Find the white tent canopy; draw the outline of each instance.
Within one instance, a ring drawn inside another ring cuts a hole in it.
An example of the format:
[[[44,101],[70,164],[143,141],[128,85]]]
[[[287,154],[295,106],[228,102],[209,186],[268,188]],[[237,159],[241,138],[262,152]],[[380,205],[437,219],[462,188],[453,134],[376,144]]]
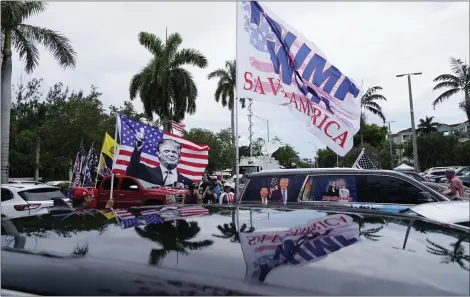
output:
[[[414,168],[405,164],[405,163],[402,164],[399,166],[393,169],[396,170],[406,171],[410,171],[414,170]]]

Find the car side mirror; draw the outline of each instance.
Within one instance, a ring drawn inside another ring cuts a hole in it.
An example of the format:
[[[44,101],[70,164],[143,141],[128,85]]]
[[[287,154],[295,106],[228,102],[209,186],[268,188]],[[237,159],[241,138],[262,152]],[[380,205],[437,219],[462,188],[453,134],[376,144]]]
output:
[[[134,191],[138,191],[139,189],[137,185],[131,185],[129,188],[129,189]]]
[[[419,194],[418,201],[421,203],[425,203],[434,202],[434,200],[431,195],[427,192],[420,192]]]

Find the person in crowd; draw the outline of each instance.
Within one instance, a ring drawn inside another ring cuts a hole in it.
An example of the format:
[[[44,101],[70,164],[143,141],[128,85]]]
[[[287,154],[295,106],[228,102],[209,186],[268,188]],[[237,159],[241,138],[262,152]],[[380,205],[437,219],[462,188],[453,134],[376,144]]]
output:
[[[80,196],[74,199],[74,201],[75,209],[80,210],[89,209],[91,208],[90,205],[92,197],[91,193],[86,192],[88,191],[82,191],[84,192],[80,193]]]
[[[193,183],[191,184],[190,184],[187,191],[185,192],[183,200],[183,204],[198,204],[200,201],[200,197],[199,192],[196,186],[197,185]]]
[[[224,193],[221,194],[219,200],[219,204],[232,204],[233,202],[234,194],[231,190],[230,186],[225,186],[224,189]]]
[[[464,197],[464,187],[462,182],[456,174],[454,169],[446,169],[445,174],[446,178],[450,181],[450,185],[449,188],[441,192],[443,194],[451,198],[459,198]]]
[[[219,201],[222,189],[222,187],[220,181],[218,181],[216,185],[215,190],[217,198],[218,202]]]

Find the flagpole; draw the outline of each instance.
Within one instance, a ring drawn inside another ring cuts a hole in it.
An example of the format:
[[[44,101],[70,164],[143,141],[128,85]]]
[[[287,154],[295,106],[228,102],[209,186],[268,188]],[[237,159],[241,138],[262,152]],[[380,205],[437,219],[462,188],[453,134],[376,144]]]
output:
[[[112,200],[113,198],[114,179],[114,172],[113,168],[115,164],[115,160],[114,160],[117,155],[116,152],[117,139],[118,129],[118,118],[119,114],[116,114],[116,123],[115,127],[114,144],[114,148],[113,153],[114,151],[113,160],[113,164],[111,170],[112,171],[111,178],[111,184],[110,195],[110,199],[108,200]]]
[[[235,198],[238,204],[240,198],[239,195],[239,161],[238,163],[239,157],[239,151],[238,128],[238,87],[240,86],[239,77],[240,76],[238,72],[240,66],[238,62],[239,61],[238,56],[238,27],[239,11],[238,2],[235,2],[236,10],[236,88],[235,93],[236,93],[234,105],[235,111],[235,154],[236,170],[235,174],[236,178],[235,189]]]
[[[356,167],[355,166],[360,158],[361,158],[364,153],[365,149],[364,147],[361,151],[361,152],[358,157],[354,163],[352,167]]]

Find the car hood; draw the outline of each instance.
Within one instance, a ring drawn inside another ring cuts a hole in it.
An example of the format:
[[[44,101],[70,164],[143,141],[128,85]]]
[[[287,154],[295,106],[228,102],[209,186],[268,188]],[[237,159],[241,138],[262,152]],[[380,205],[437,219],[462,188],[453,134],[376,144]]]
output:
[[[167,269],[175,269],[212,278],[247,282],[253,286],[268,285],[307,290],[325,295],[466,295],[470,294],[469,263],[469,232],[463,228],[445,226],[425,219],[360,210],[349,210],[345,212],[305,209],[240,208],[216,206],[206,206],[210,215],[163,223],[123,229],[117,221],[98,214],[90,215],[82,214],[59,218],[50,215],[10,220],[17,232],[25,241],[20,248],[24,250],[62,255],[82,255],[84,259],[92,259],[112,263],[116,262],[149,267],[154,266]],[[300,248],[290,254],[282,250],[280,259],[294,258],[269,271],[263,281],[252,275],[254,267],[266,263],[266,255],[276,254],[280,247],[285,248],[290,237],[297,243],[310,238],[296,238],[297,231],[310,236],[310,227],[313,221],[332,224],[333,218],[349,219],[348,227],[334,229],[332,235],[357,234],[358,242],[348,245],[338,237],[323,240],[323,246],[314,244],[314,251],[309,250],[310,255],[305,256]],[[14,241],[11,234],[2,229],[2,243]],[[236,230],[236,225],[240,226],[240,234]],[[285,237],[279,239],[281,232]]]

